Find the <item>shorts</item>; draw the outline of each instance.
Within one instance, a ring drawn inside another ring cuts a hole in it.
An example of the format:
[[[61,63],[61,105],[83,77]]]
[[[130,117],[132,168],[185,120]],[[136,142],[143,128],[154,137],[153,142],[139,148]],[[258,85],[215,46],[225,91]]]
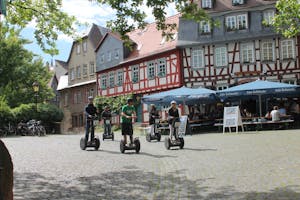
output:
[[[129,136],[133,135],[133,127],[131,123],[122,123],[121,125],[121,129],[122,135],[131,135]]]

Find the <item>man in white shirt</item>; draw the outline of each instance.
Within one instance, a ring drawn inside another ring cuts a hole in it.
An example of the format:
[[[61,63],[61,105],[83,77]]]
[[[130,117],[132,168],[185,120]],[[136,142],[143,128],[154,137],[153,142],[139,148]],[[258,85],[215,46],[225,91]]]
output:
[[[272,121],[280,121],[280,112],[278,110],[278,106],[274,106],[272,111],[271,112]]]

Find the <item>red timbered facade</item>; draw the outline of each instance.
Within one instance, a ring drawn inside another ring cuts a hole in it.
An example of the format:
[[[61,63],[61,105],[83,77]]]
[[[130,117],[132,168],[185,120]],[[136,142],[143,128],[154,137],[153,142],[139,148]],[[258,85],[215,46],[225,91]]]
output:
[[[122,47],[123,43],[117,35],[109,33],[99,45],[96,51],[97,57],[97,90],[99,96],[116,96],[128,94],[134,94],[140,97],[153,93],[174,88],[180,87],[183,85],[181,61],[181,53],[176,47],[176,32],[173,40],[167,41],[156,28],[156,23],[151,23],[143,30],[137,30],[129,33],[129,37],[135,44],[133,51],[130,51],[126,56],[126,48]],[[138,116],[142,116],[139,121],[148,121],[148,106],[142,104]],[[109,52],[119,52],[119,56],[111,56],[120,59],[120,55],[123,59],[119,60],[117,64],[112,64],[104,61],[107,59],[113,62],[108,53]],[[173,22],[178,23],[179,14],[171,17],[167,18],[167,22]],[[120,52],[115,49],[125,49],[125,50]]]
[[[274,15],[276,11],[275,7],[276,1],[266,1],[262,0],[252,1],[237,1],[225,0],[221,2],[217,1],[201,1],[195,1],[206,10],[213,20],[219,20],[221,26],[217,27],[213,27],[207,22],[196,23],[188,20],[180,19],[178,45],[182,50],[182,62],[184,70],[184,81],[187,86],[191,87],[202,86],[220,90],[230,86],[260,79],[290,83],[295,84],[299,84],[300,72],[300,37],[290,38],[285,38],[273,31],[272,27],[268,24]],[[191,30],[192,34],[184,34],[187,30]]]

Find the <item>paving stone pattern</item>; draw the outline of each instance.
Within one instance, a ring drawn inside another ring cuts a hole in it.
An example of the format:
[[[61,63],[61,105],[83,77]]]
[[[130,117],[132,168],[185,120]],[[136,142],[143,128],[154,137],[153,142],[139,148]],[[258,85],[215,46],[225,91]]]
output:
[[[2,138],[10,152],[14,163],[14,199],[19,200],[40,199],[49,199],[96,200],[109,199],[113,200],[152,199],[158,200],[165,199],[169,200],[180,199],[219,200],[223,199],[234,200],[295,200],[300,199],[300,130],[287,130],[283,131],[273,131],[247,132],[242,134],[228,133],[224,135],[219,133],[202,134],[185,137],[185,149],[166,150],[164,146],[164,136],[160,142],[147,143],[144,136],[140,136],[141,144],[141,151],[139,155],[132,152],[120,153],[119,148],[120,134],[116,133],[116,141],[103,140],[98,151],[90,150],[82,151],[79,146],[80,138],[84,135],[48,135],[44,137],[16,137]]]

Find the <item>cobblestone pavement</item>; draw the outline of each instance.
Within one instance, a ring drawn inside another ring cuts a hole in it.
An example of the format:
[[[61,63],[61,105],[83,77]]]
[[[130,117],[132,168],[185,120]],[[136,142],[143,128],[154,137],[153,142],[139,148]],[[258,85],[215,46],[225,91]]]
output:
[[[227,199],[233,200],[237,199],[262,200],[295,200],[300,199],[300,130],[286,130],[282,131],[272,131],[250,132],[242,134],[228,133],[224,135],[219,133],[202,134],[185,137],[185,149],[166,150],[163,142],[146,142],[145,137],[141,135],[141,154],[129,153],[121,154],[119,150],[120,135],[116,134],[116,141],[102,141],[99,151],[90,150],[82,151],[79,146],[80,135],[49,135],[45,137],[16,137],[2,138],[10,151],[14,164],[14,193],[15,199],[73,199],[77,200],[118,199],[122,200],[141,199],[188,199],[211,200]]]

